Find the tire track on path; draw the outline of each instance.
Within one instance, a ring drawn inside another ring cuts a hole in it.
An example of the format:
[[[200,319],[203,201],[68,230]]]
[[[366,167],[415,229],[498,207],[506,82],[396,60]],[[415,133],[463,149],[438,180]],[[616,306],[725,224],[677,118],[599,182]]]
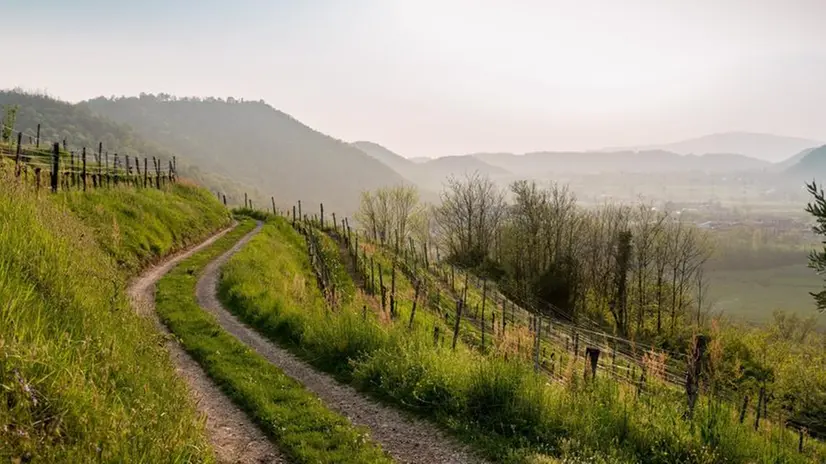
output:
[[[205,416],[207,432],[218,462],[222,464],[285,463],[288,462],[272,443],[248,417],[245,413],[232,402],[211,380],[194,359],[190,357],[174,338],[165,325],[161,323],[155,312],[155,293],[156,283],[178,263],[215,242],[233,227],[229,227],[217,233],[198,245],[170,257],[148,269],[130,283],[128,291],[134,310],[139,314],[151,318],[166,339],[165,346],[169,353],[178,374],[184,379],[200,413]]]
[[[217,297],[217,289],[221,267],[263,227],[260,222],[258,227],[240,240],[235,246],[207,265],[196,286],[196,297],[200,306],[211,313],[225,330],[282,370],[286,374],[303,384],[307,389],[317,395],[327,407],[347,417],[353,424],[369,428],[371,436],[396,460],[403,463],[467,464],[484,462],[472,454],[463,446],[426,421],[404,415],[399,411],[369,399],[348,385],[340,384],[327,374],[322,373],[244,324],[222,306]]]

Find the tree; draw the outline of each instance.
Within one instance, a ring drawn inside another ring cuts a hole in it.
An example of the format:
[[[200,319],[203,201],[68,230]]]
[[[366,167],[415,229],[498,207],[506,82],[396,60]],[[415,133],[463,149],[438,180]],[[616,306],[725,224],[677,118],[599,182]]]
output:
[[[463,265],[471,267],[481,264],[489,257],[496,234],[506,212],[504,192],[491,180],[477,171],[461,179],[451,176],[441,194],[441,204],[436,211],[436,220],[445,246],[452,260]]]
[[[3,112],[2,127],[0,127],[2,130],[2,138],[3,142],[8,143],[10,140],[15,126],[17,113],[19,107],[16,105],[6,105]]]
[[[816,225],[813,226],[813,232],[821,236],[826,236],[826,197],[822,188],[818,188],[817,183],[813,180],[811,184],[807,183],[806,186],[808,191],[815,199],[808,203],[805,211],[812,215],[816,221]],[[810,252],[808,265],[817,272],[821,276],[826,275],[826,246],[821,250],[814,250]],[[816,293],[811,293],[815,300],[819,311],[826,312],[826,288]],[[822,243],[826,245],[826,239]]]
[[[413,231],[413,226],[423,221],[424,209],[420,204],[418,190],[412,185],[399,185],[391,187],[384,187],[371,191],[362,192],[360,205],[355,217],[361,225],[374,240],[384,244],[389,240],[395,240],[396,234],[403,242]]]

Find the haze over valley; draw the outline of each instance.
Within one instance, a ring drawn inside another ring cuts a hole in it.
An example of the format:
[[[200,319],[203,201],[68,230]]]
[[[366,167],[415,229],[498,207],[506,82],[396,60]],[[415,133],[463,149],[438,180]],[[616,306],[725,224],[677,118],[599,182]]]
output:
[[[814,0],[651,2],[646,0],[385,2],[377,0],[284,2],[262,0],[161,2],[12,0],[1,7],[0,41],[10,49],[0,75],[0,400],[0,459],[15,462],[107,462],[328,463],[713,464],[826,462],[826,79],[826,3]]]

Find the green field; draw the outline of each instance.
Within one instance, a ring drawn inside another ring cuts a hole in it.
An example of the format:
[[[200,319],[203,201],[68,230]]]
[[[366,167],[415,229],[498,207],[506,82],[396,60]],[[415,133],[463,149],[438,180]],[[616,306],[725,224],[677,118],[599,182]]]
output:
[[[773,311],[780,310],[803,317],[817,315],[815,304],[809,293],[820,290],[823,284],[823,280],[804,264],[766,269],[713,271],[709,271],[709,297],[714,312],[720,312],[735,319],[761,323],[771,320]],[[826,325],[826,318],[821,317],[820,326]]]

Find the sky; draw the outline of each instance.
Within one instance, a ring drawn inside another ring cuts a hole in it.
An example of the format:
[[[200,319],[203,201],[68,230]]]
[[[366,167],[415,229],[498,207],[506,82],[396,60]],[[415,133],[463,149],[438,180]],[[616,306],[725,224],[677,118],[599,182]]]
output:
[[[405,156],[442,156],[478,152],[599,149],[608,146],[651,145],[725,131],[754,131],[826,140],[826,1],[822,0],[249,0],[220,1],[206,0],[0,0],[0,42],[4,55],[0,87],[39,90],[72,102],[99,96],[137,95],[141,92],[261,99],[312,127],[339,139],[375,141]]]

